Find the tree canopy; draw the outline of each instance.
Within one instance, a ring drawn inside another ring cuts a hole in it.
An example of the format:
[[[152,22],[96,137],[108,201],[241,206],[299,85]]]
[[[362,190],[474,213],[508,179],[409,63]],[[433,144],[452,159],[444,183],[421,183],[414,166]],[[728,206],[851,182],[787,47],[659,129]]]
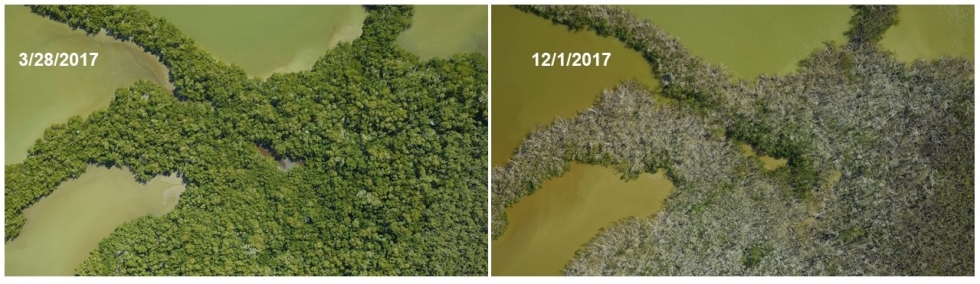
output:
[[[851,28],[845,34],[851,43],[862,44],[874,44],[881,40],[889,28],[899,23],[899,10],[897,6],[891,5],[854,5],[850,7],[855,13],[849,23]]]
[[[219,62],[167,21],[132,6],[30,6],[33,12],[92,34],[103,30],[119,40],[131,41],[157,57],[169,68],[173,94],[146,80],[118,90],[109,107],[50,127],[29,150],[28,158],[5,169],[6,240],[16,239],[25,221],[21,211],[53,191],[59,183],[83,174],[87,164],[129,167],[141,182],[160,174],[180,173],[187,186],[175,210],[161,217],[143,217],[118,227],[75,271],[81,275],[487,275],[487,57],[476,52],[425,61],[395,45],[395,37],[412,25],[412,6],[369,6],[361,37],[331,49],[316,62],[312,70],[272,76],[264,80],[248,77],[240,67]],[[274,160],[260,155],[258,145],[283,157],[304,162],[288,172],[279,171]]]

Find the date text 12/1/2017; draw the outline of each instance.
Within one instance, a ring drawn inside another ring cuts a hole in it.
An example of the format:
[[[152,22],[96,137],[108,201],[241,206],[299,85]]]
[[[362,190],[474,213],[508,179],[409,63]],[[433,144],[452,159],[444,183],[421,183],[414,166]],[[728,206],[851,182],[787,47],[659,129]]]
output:
[[[611,52],[581,53],[573,53],[535,53],[531,56],[534,61],[534,66],[539,67],[588,67],[592,66],[603,67],[608,66],[609,59],[611,56]]]

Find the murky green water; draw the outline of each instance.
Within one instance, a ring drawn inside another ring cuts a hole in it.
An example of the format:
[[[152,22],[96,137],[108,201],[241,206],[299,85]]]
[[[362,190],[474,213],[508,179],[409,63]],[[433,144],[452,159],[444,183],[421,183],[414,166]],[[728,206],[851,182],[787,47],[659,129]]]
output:
[[[773,170],[788,164],[788,159],[778,159],[768,156],[762,155],[758,155],[755,151],[749,144],[739,143],[738,146],[739,151],[745,156],[759,159],[762,163],[764,169],[769,170]]]
[[[505,165],[519,144],[535,126],[548,124],[558,117],[569,118],[592,105],[604,89],[614,87],[624,80],[636,79],[655,90],[660,86],[651,69],[641,55],[612,38],[603,38],[592,32],[571,32],[566,28],[510,7],[494,6],[492,12],[492,65],[494,69],[492,105],[492,161],[495,166]],[[628,216],[647,216],[657,211],[673,186],[661,175],[644,174],[636,181],[623,182],[615,171],[604,167],[575,164],[564,176],[545,182],[542,188],[507,209],[509,225],[500,237],[492,242],[492,275],[558,275],[577,249],[595,235],[599,229]],[[539,52],[612,52],[607,67],[535,67],[531,55]]]
[[[73,275],[76,267],[97,247],[99,242],[124,223],[146,215],[160,216],[174,209],[185,187],[180,179],[175,176],[159,176],[144,184],[137,183],[128,169],[89,166],[84,174],[76,179],[65,181],[50,195],[42,199],[23,212],[27,220],[18,237],[5,245],[5,275]]]
[[[533,194],[525,197],[507,209],[509,224],[502,236],[492,242],[492,275],[559,275],[567,262],[573,257],[575,252],[603,228],[620,219],[631,216],[644,217],[659,211],[673,187],[663,174],[641,174],[638,179],[627,182],[619,179],[619,174],[609,168],[574,163],[564,176],[547,181]]]
[[[570,32],[566,27],[554,25],[549,21],[507,6],[492,6],[492,67],[495,71],[492,75],[492,165],[497,166],[505,165],[519,144],[534,127],[550,123],[559,116],[569,118],[593,104],[603,89],[612,88],[624,80],[634,78],[650,87],[659,89],[659,82],[655,80],[650,66],[638,52],[629,49],[614,38],[603,38],[592,32]],[[535,67],[532,54],[545,52],[611,52],[607,67]]]
[[[81,31],[72,31],[69,27],[30,13],[28,8],[21,6],[5,6],[5,17],[5,126],[5,164],[17,163],[26,158],[28,147],[41,137],[44,130],[53,124],[66,122],[71,116],[88,114],[95,110],[108,106],[117,88],[129,86],[139,79],[152,80],[163,86],[168,85],[167,70],[156,58],[135,45],[114,40],[106,36],[87,36]],[[19,65],[21,52],[31,53],[36,52],[99,52],[95,66],[83,67],[23,67]]]
[[[473,52],[481,52],[486,54],[488,50],[488,34],[487,30],[488,11],[486,5],[452,6],[419,5],[415,7],[415,11],[412,27],[399,36],[397,43],[408,51],[418,55],[423,59],[435,57],[449,57],[456,53]]]
[[[881,42],[886,49],[893,51],[900,60],[908,62],[918,58],[931,59],[936,59],[944,55],[959,56],[974,59],[974,6],[900,6],[900,21],[898,25],[888,30]]]
[[[846,40],[842,33],[847,29],[852,12],[845,6],[806,6],[802,5],[778,6],[626,6],[635,15],[647,18],[680,41],[690,51],[714,64],[722,64],[741,78],[754,78],[764,73],[775,74],[785,74],[794,71],[798,62],[823,46],[823,42],[832,40],[842,44]]]
[[[309,6],[287,5],[276,6],[262,5],[202,5],[198,6],[158,5],[141,6],[155,16],[163,17],[178,27],[182,32],[195,40],[199,46],[213,54],[219,60],[240,66],[251,76],[267,77],[273,73],[294,72],[311,68],[315,61],[339,42],[350,41],[360,36],[366,12],[359,6]]]
[[[141,6],[156,16],[162,16],[193,38],[205,49],[221,60],[241,66],[252,76],[266,77],[274,73],[294,72],[308,69],[330,48],[341,42],[350,41],[360,36],[366,12],[359,6],[255,6],[157,6]],[[487,52],[487,6],[416,6],[413,26],[399,37],[398,42],[403,48],[424,58],[447,57],[460,52]]]

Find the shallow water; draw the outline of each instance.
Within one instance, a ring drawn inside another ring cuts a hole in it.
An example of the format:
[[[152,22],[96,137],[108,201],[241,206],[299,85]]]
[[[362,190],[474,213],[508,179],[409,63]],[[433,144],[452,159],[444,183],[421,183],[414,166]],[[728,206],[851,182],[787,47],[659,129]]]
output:
[[[66,122],[70,117],[77,115],[85,116],[98,109],[108,106],[116,89],[129,86],[139,79],[151,80],[162,86],[169,86],[167,70],[154,56],[144,52],[132,43],[124,43],[104,35],[88,36],[83,32],[31,13],[28,8],[21,6],[5,6],[5,47],[6,53],[5,72],[5,164],[19,163],[26,158],[28,147],[43,135],[43,131],[53,124]],[[82,67],[23,67],[19,65],[21,52],[71,52],[80,53],[97,52],[99,55],[94,66]]]
[[[754,149],[749,144],[739,143],[738,146],[739,151],[745,156],[759,159],[762,163],[764,169],[769,170],[774,170],[780,167],[788,165],[788,159],[783,158],[779,159],[764,155],[758,155]]]
[[[655,174],[641,174],[637,180],[625,182],[616,171],[605,167],[580,164],[572,164],[570,171],[561,177],[548,180],[534,194],[524,197],[506,210],[509,225],[502,235],[492,242],[492,275],[559,275],[564,267],[578,249],[598,233],[600,229],[628,216],[645,217],[660,211],[664,200],[674,187],[662,172]]]
[[[628,11],[642,18],[646,18],[680,41],[688,50],[714,64],[722,64],[740,78],[755,78],[762,74],[786,74],[795,70],[799,61],[807,57],[815,50],[823,47],[824,41],[846,42],[844,35],[852,12],[847,6],[809,6],[799,5],[765,6],[742,5],[738,6],[626,6]]]
[[[310,69],[318,58],[324,55],[328,49],[341,42],[350,41],[360,36],[366,12],[359,6],[240,5],[196,5],[192,6],[170,5],[145,5],[140,7],[147,10],[154,16],[163,17],[193,39],[202,48],[208,51],[219,60],[240,66],[251,76],[267,77],[273,73],[293,72]]]
[[[566,27],[553,24],[549,21],[521,11],[509,6],[492,6],[492,66],[494,70],[492,83],[492,165],[497,166],[505,165],[526,135],[538,125],[547,125],[559,117],[572,118],[577,112],[592,106],[603,90],[614,87],[624,80],[634,79],[651,88],[659,89],[659,82],[655,79],[650,66],[639,53],[630,49],[615,39],[601,37],[593,32],[571,32]],[[532,54],[545,52],[612,52],[607,67],[535,67]]]
[[[899,24],[889,29],[880,43],[885,48],[894,52],[900,61],[910,62],[918,58],[931,59],[937,59],[944,55],[974,58],[974,6],[906,6],[900,6]]]
[[[397,43],[406,50],[420,56],[422,60],[434,57],[442,57],[447,58],[458,53],[475,52],[488,53],[488,34],[487,29],[488,11],[486,5],[448,6],[419,5],[415,7],[412,27],[398,36]]]
[[[96,248],[101,240],[109,235],[119,226],[127,222],[146,215],[160,216],[173,210],[185,186],[180,178],[173,176],[157,176],[145,184],[138,183],[128,169],[98,167],[90,165],[79,178],[66,181],[59,185],[54,192],[26,209],[24,213],[27,220],[18,237],[5,245],[5,275],[73,275],[76,267]]]

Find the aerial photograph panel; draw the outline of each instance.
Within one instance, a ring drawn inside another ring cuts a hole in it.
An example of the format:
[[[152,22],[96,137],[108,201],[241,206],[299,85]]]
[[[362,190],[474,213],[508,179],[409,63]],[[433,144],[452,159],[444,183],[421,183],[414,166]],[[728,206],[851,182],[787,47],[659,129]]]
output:
[[[493,66],[491,133],[491,276],[605,275],[730,276],[932,275],[949,276],[974,275],[974,6],[805,6],[496,6],[491,6]]]
[[[5,276],[136,275],[341,275],[488,275],[488,73],[487,6],[88,6],[21,6],[5,5],[5,245]]]

